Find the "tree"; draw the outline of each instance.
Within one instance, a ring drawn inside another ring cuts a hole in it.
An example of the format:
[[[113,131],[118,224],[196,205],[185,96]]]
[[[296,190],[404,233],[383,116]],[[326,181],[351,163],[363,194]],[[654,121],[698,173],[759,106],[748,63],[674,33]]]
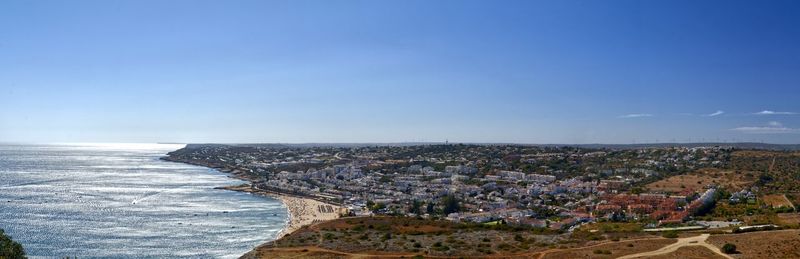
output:
[[[370,210],[374,212],[377,212],[382,209],[386,208],[386,205],[383,203],[375,203],[374,205],[370,207]]]
[[[448,195],[444,197],[442,201],[444,205],[443,214],[446,215],[457,212],[460,210],[459,201],[454,195]]]
[[[434,203],[430,202],[429,202],[426,207],[426,213],[432,215],[435,213],[435,207]]]
[[[9,236],[5,235],[4,231],[0,228],[0,258],[18,259],[22,259],[27,258],[24,250],[22,246],[18,243],[12,240]]]
[[[762,186],[774,180],[774,178],[770,175],[766,173],[761,173],[757,182],[758,185],[762,185]]]
[[[413,200],[411,205],[409,209],[409,213],[420,214],[421,214],[421,208],[422,204],[421,202],[417,200]]]
[[[737,253],[736,248],[737,247],[733,244],[727,243],[724,246],[723,244],[722,250],[721,248],[722,252],[723,252],[727,254],[733,254]]]

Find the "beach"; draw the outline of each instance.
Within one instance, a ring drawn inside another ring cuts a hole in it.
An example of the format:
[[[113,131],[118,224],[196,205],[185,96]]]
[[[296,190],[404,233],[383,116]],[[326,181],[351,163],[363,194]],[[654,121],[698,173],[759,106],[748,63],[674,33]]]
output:
[[[339,218],[344,209],[340,206],[323,202],[308,198],[293,196],[255,189],[248,184],[243,185],[222,187],[220,189],[232,190],[269,196],[278,199],[284,203],[288,210],[289,214],[289,218],[286,225],[277,236],[276,240],[301,228],[316,223]]]
[[[288,208],[290,217],[287,225],[278,235],[275,239],[279,239],[285,235],[289,234],[305,226],[320,222],[339,218],[340,207],[332,204],[325,203],[311,199],[281,195],[279,198]]]

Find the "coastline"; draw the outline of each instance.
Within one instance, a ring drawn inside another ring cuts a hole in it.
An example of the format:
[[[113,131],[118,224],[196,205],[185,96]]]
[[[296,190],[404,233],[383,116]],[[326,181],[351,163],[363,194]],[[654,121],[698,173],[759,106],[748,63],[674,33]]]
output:
[[[289,217],[284,227],[278,234],[275,239],[276,240],[306,226],[316,223],[339,218],[341,214],[345,213],[344,207],[331,203],[312,198],[267,190],[256,189],[252,187],[253,180],[247,177],[239,170],[232,168],[222,168],[209,164],[183,160],[173,158],[168,154],[160,159],[162,160],[200,166],[226,173],[230,177],[248,182],[245,184],[230,186],[215,187],[215,189],[221,189],[233,191],[245,192],[258,195],[268,196],[280,200],[287,208]],[[273,242],[269,240],[267,243]]]
[[[254,189],[248,183],[236,186],[217,187],[216,189],[220,189],[243,192],[267,196],[280,200],[287,208],[289,216],[286,225],[278,234],[275,239],[275,241],[303,227],[317,223],[329,220],[337,219],[342,211],[340,206],[323,202],[308,198],[294,196],[267,191]]]

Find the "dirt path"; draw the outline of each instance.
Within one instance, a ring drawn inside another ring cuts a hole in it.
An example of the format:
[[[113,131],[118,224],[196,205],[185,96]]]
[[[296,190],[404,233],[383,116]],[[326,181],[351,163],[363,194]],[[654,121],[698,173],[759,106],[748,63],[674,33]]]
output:
[[[558,252],[574,250],[580,250],[590,248],[598,247],[611,244],[615,242],[619,242],[623,243],[640,241],[655,240],[659,240],[664,238],[658,237],[647,237],[649,238],[644,238],[630,239],[621,241],[603,242],[587,246],[583,246],[571,248],[560,249],[556,248],[554,249],[550,249],[543,251],[529,253],[523,254],[516,254],[519,255],[529,255],[533,258],[532,256],[538,254],[537,259],[542,259],[549,254]]]
[[[349,258],[379,258],[383,257],[388,258],[397,258],[412,257],[420,253],[383,253],[379,254],[361,253],[352,253],[332,250],[314,246],[306,246],[302,247],[278,248],[270,248],[269,250],[265,250],[266,253],[262,254],[260,258],[273,258],[269,251],[279,251],[300,253],[294,258],[309,258],[305,253],[312,252],[321,252],[341,256],[345,256]],[[437,256],[425,255],[424,258],[454,258],[451,256]]]
[[[322,252],[354,258],[391,258],[412,257],[420,253],[381,253],[381,254],[365,252],[356,253],[342,252],[314,246],[303,246],[301,247],[275,247],[263,248],[261,247],[254,249],[263,252],[267,252],[260,258],[269,258],[269,251],[302,252],[300,253],[311,252]],[[607,245],[614,242],[603,242],[597,244],[586,246],[562,249],[550,249],[542,251],[530,252],[516,254],[496,255],[491,255],[475,256],[475,258],[514,258],[518,257],[535,258],[542,258],[550,253],[572,250],[577,250],[602,246]],[[651,238],[642,238],[626,240],[621,242],[631,242],[664,239],[660,237],[655,237]],[[437,256],[425,255],[426,258],[452,258],[455,256]],[[304,255],[300,254],[297,258],[303,258]]]
[[[797,211],[796,208],[791,200],[789,200],[787,196],[784,194],[782,195],[785,201],[790,205],[793,210],[794,211],[796,212]]]
[[[771,163],[768,169],[768,172],[766,173],[771,173],[774,167],[776,160],[776,156],[773,156],[772,162]]]
[[[301,252],[297,258],[303,258],[305,252],[323,252],[353,258],[392,258],[411,257],[420,253],[385,253],[375,254],[367,252],[365,253],[353,253],[337,251],[314,246],[308,246],[304,247],[285,247],[287,248],[273,247],[263,251],[268,253],[261,256],[268,256],[270,250],[274,251]],[[686,238],[681,238],[675,243],[666,246],[660,249],[648,252],[638,253],[620,257],[621,259],[634,258],[641,258],[674,252],[681,247],[688,246],[703,246],[712,251],[726,258],[733,259],[733,258],[723,253],[716,247],[705,242],[710,234],[703,234],[698,236]],[[550,249],[543,251],[516,254],[475,256],[478,258],[513,258],[517,257],[542,258],[548,254],[556,252],[571,250],[577,250],[602,246],[611,242],[603,242],[597,244],[573,248],[561,249]],[[658,238],[645,238],[626,240],[622,242],[633,242],[660,239],[664,238],[656,237]],[[425,258],[454,258],[451,256],[436,256],[426,255]],[[264,259],[269,257],[260,257]]]
[[[721,252],[718,248],[708,243],[706,243],[706,239],[711,235],[708,234],[703,234],[698,236],[685,238],[680,238],[676,243],[668,245],[660,249],[654,251],[646,252],[624,256],[617,258],[619,259],[640,258],[644,257],[648,257],[670,253],[677,251],[680,248],[686,246],[703,246],[717,254],[726,258],[733,259],[733,257]]]

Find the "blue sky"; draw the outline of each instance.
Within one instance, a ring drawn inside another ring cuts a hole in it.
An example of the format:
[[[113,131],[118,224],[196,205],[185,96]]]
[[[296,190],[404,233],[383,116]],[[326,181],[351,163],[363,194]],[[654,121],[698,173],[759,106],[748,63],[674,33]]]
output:
[[[677,141],[762,141],[776,143],[800,143],[800,15],[800,1],[283,1],[13,1],[0,1],[0,142],[393,142],[416,141],[559,143],[631,143]]]

